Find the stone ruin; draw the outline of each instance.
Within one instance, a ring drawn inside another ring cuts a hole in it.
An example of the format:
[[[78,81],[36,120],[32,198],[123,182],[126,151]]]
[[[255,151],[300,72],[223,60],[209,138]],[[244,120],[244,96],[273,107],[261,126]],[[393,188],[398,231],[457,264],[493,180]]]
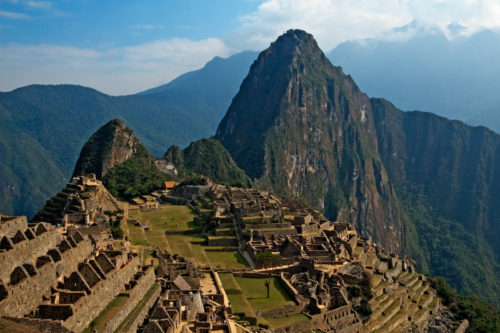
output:
[[[116,314],[114,324],[116,328],[155,282],[155,275],[152,266],[142,266],[139,259],[132,254],[122,250],[109,250],[109,246],[102,248],[88,236],[75,229],[71,233],[47,223],[28,224],[25,217],[12,217],[0,216],[0,316],[10,319],[45,332],[80,332],[87,328],[112,299],[119,295],[127,296],[127,300],[120,313]]]
[[[159,252],[158,278],[162,287],[161,295],[137,332],[149,333],[184,332],[235,332],[235,328],[231,326],[229,319],[230,308],[228,300],[217,274],[211,270],[200,272],[193,263],[177,255],[166,252]]]

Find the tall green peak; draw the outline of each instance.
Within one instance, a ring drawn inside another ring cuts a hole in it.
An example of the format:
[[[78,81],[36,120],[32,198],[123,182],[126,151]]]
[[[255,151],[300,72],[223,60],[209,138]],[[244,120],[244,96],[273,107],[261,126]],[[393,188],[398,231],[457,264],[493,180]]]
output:
[[[187,178],[191,176],[200,175],[206,176],[216,182],[221,183],[242,186],[249,186],[251,182],[243,170],[238,167],[227,150],[223,146],[219,141],[213,138],[209,138],[192,142],[189,146],[182,150],[177,146],[171,146],[164,156],[164,160],[173,164],[177,171],[180,178]]]
[[[138,150],[140,145],[143,151],[145,149],[134,135],[132,130],[126,127],[123,121],[119,119],[113,119],[98,129],[89,139],[83,147],[74,169],[73,176],[84,175],[94,173],[98,179],[102,179],[113,167],[131,158]]]
[[[291,30],[280,37],[258,56],[219,126],[215,137],[228,149],[237,165],[251,177],[256,187],[302,198],[331,219],[355,225],[357,230],[391,252],[399,252],[414,258],[423,272],[445,277],[459,291],[468,295],[476,293],[499,306],[500,248],[497,236],[500,230],[498,201],[500,197],[500,135],[481,127],[473,127],[428,113],[418,112],[402,112],[385,100],[371,99],[360,91],[353,79],[328,61],[311,36],[303,31]]]
[[[298,196],[305,199],[314,207],[322,210],[331,219],[353,223],[363,233],[372,235],[375,240],[384,244],[389,251],[402,252],[405,243],[401,234],[403,219],[398,201],[391,184],[388,180],[385,169],[378,156],[376,134],[369,98],[361,92],[351,78],[343,73],[341,68],[332,65],[318,46],[312,35],[300,30],[289,30],[262,52],[254,63],[217,130],[216,137],[229,151],[237,164],[253,179],[256,186],[283,194]]]

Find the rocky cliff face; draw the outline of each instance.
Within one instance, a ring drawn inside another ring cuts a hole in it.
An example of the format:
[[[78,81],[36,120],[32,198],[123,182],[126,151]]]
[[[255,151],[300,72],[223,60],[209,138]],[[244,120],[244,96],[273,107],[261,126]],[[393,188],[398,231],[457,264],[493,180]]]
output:
[[[385,100],[372,99],[380,155],[411,222],[408,226],[410,255],[418,261],[422,268],[434,275],[443,276],[460,291],[467,294],[477,293],[499,306],[500,274],[499,254],[500,245],[498,241],[500,208],[498,202],[500,195],[500,136],[484,127],[473,127],[429,113],[419,112],[402,112]]]
[[[378,143],[370,99],[360,91],[352,79],[329,62],[311,35],[299,30],[290,30],[263,52],[252,66],[248,75],[218,128],[216,137],[230,151],[238,166],[245,170],[258,187],[301,197],[317,208],[323,209],[329,218],[352,223],[363,233],[367,233],[391,251],[402,252],[405,246],[404,220],[398,200],[378,153]]]
[[[498,234],[500,230],[498,200],[500,196],[500,136],[484,128],[476,128],[427,113],[419,112],[402,112],[385,100],[370,99],[360,91],[350,76],[344,75],[341,68],[330,65],[310,34],[296,30],[287,32],[262,53],[254,64],[218,129],[216,136],[231,153],[238,166],[244,169],[258,187],[304,198],[330,218],[354,224],[359,232],[369,235],[389,251],[405,253],[416,259],[422,271],[445,277],[459,291],[466,294],[478,293],[497,306],[500,274]]]
[[[126,128],[122,120],[114,119],[103,126],[93,134],[83,147],[73,173],[73,176],[83,175],[92,173],[96,174],[97,179],[101,179],[115,166],[131,158],[136,152],[138,148],[139,142],[130,129]]]

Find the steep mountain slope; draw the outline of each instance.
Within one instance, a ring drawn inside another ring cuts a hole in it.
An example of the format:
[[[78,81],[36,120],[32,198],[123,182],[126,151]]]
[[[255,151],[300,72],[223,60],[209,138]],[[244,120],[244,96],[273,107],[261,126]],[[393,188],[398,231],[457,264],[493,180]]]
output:
[[[425,270],[434,275],[443,276],[460,291],[467,294],[478,293],[498,307],[500,283],[500,244],[497,237],[500,232],[500,208],[498,204],[500,193],[500,136],[484,127],[471,127],[457,121],[452,121],[429,113],[415,112],[402,112],[385,100],[372,99],[372,103],[379,142],[379,150],[391,180],[408,213],[416,231],[411,237],[414,245],[411,252]]]
[[[190,73],[162,87],[156,93],[116,97],[108,96],[90,88],[68,85],[49,86],[33,85],[0,94],[0,122],[4,125],[0,134],[0,150],[2,154],[0,180],[0,211],[6,214],[26,214],[29,218],[41,207],[45,200],[62,188],[70,176],[82,146],[95,129],[110,120],[118,117],[134,128],[138,137],[153,154],[160,156],[165,152],[165,148],[173,144],[185,146],[194,140],[212,135],[229,104],[254,57],[254,53],[245,53],[225,59],[216,58],[203,69]]]
[[[204,139],[193,142],[182,151],[178,146],[171,146],[164,156],[163,160],[172,163],[178,172],[179,177],[186,177],[196,174],[206,176],[219,183],[232,184],[237,184],[240,186],[246,186],[250,185],[250,180],[246,175],[244,171],[237,167],[229,152],[226,150],[218,140],[212,138],[208,139]]]
[[[118,165],[131,158],[138,150],[139,141],[135,137],[130,129],[126,128],[123,122],[118,119],[114,119],[103,126],[95,133],[90,138],[83,147],[73,172],[73,176],[84,175],[92,173],[96,175],[97,179],[102,179],[114,166]]]
[[[385,97],[403,110],[420,110],[429,111],[453,119],[459,119],[474,125],[484,125],[500,133],[500,97],[498,93],[500,86],[498,79],[500,72],[500,60],[497,56],[500,51],[500,34],[489,30],[484,30],[467,37],[459,37],[449,40],[440,31],[419,31],[411,39],[379,40],[375,39],[342,43],[328,54],[333,63],[342,66],[345,72],[351,74],[364,92],[373,97]]]
[[[416,259],[423,270],[446,277],[454,287],[467,294],[478,293],[498,306],[500,277],[497,236],[499,229],[497,201],[500,195],[500,136],[484,128],[473,128],[465,124],[422,112],[404,113],[387,102],[369,98],[359,90],[349,75],[345,76],[339,67],[332,66],[319,49],[311,36],[301,31],[289,31],[262,53],[254,64],[217,131],[216,137],[231,153],[237,164],[251,176],[258,187],[303,197],[330,218],[353,223],[359,231],[370,235],[388,249],[409,254]]]
[[[323,209],[330,218],[353,223],[360,231],[371,234],[377,242],[382,242],[390,251],[403,252],[405,245],[403,230],[404,224],[398,200],[387,177],[385,169],[377,153],[377,142],[370,102],[367,96],[361,93],[351,78],[344,75],[340,68],[332,66],[318,46],[311,35],[299,30],[290,30],[259,55],[218,129],[216,137],[231,153],[236,162],[260,187],[305,198],[315,207]]]

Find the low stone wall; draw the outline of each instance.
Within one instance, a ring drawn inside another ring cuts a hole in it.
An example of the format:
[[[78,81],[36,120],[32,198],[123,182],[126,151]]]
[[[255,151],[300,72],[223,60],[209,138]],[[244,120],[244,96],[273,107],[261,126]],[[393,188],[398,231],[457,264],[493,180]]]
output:
[[[71,248],[61,254],[61,260],[54,262],[51,261],[36,269],[36,275],[28,277],[19,283],[13,286],[9,285],[6,286],[9,294],[0,304],[0,315],[15,317],[20,317],[37,309],[38,306],[42,300],[42,296],[48,292],[52,286],[57,285],[57,276],[67,275],[78,269],[78,264],[86,258],[92,253],[93,247],[90,240],[86,239],[79,242],[75,248]]]
[[[10,275],[15,268],[24,264],[30,264],[34,265],[38,257],[47,254],[47,251],[55,247],[63,238],[60,233],[52,231],[47,231],[31,239],[27,239],[13,245],[12,249],[6,251],[0,252],[0,280],[6,284],[10,282]],[[23,233],[28,229],[19,230]]]
[[[210,274],[212,274],[215,284],[217,288],[222,295],[223,299],[223,304],[225,307],[229,307],[229,300],[226,293],[219,276],[217,272],[211,271]]]
[[[271,317],[278,318],[300,313],[302,311],[302,307],[301,307],[297,305],[285,305],[284,307],[276,309],[268,310],[258,310],[254,312],[259,316],[266,317]]]
[[[183,205],[187,204],[188,200],[184,198],[181,197],[167,196],[164,195],[160,197],[160,201],[163,202],[172,204],[177,205]]]
[[[71,333],[73,332],[65,328],[61,325],[61,321],[56,321],[40,319],[24,318],[18,318],[6,317],[10,320],[30,327],[36,329],[42,333]]]
[[[124,284],[129,282],[137,271],[140,261],[139,257],[135,257],[131,262],[121,269],[117,261],[117,268],[106,275],[106,279],[98,282],[91,290],[91,294],[80,299],[72,305],[73,309],[73,315],[66,320],[63,324],[63,326],[73,331],[80,332],[87,328],[90,323],[106,306],[113,298],[121,292]]]
[[[13,217],[5,216],[1,216],[0,219],[0,235],[9,237],[9,238],[13,237],[18,230],[24,230],[28,228],[28,226],[26,216],[17,216]]]
[[[137,284],[129,293],[129,297],[125,304],[122,307],[106,325],[103,331],[107,333],[114,332],[122,322],[133,309],[155,282],[155,277],[154,270],[152,266],[150,266],[142,277],[137,280]]]
[[[246,224],[245,229],[264,229],[283,228],[289,228],[291,227],[291,223],[260,223],[256,224]]]
[[[216,228],[215,235],[218,236],[233,236],[235,235],[235,231],[234,228],[218,228],[217,230]]]
[[[211,246],[232,246],[237,245],[237,241],[236,237],[220,238],[209,237],[208,240],[208,245]]]
[[[233,252],[238,251],[238,247],[235,247],[227,246],[225,247],[216,249],[210,248],[205,248],[204,251],[207,252]],[[197,244],[198,243],[190,242],[193,244]],[[204,242],[201,242],[201,244],[204,244]]]
[[[312,319],[311,321],[305,322],[297,323],[290,326],[279,328],[274,329],[272,330],[276,333],[289,333],[308,332],[312,331],[318,326],[319,322],[316,320]]]
[[[284,288],[294,299],[296,303],[303,307],[304,306],[306,301],[304,297],[298,293],[298,292],[292,285],[284,276],[283,272],[280,272],[280,279]]]
[[[154,305],[159,297],[161,292],[161,287],[158,287],[145,305],[142,310],[131,325],[130,326],[129,330],[126,331],[122,330],[118,332],[129,333],[133,333],[137,332],[139,325],[143,322],[147,315],[149,311]]]

